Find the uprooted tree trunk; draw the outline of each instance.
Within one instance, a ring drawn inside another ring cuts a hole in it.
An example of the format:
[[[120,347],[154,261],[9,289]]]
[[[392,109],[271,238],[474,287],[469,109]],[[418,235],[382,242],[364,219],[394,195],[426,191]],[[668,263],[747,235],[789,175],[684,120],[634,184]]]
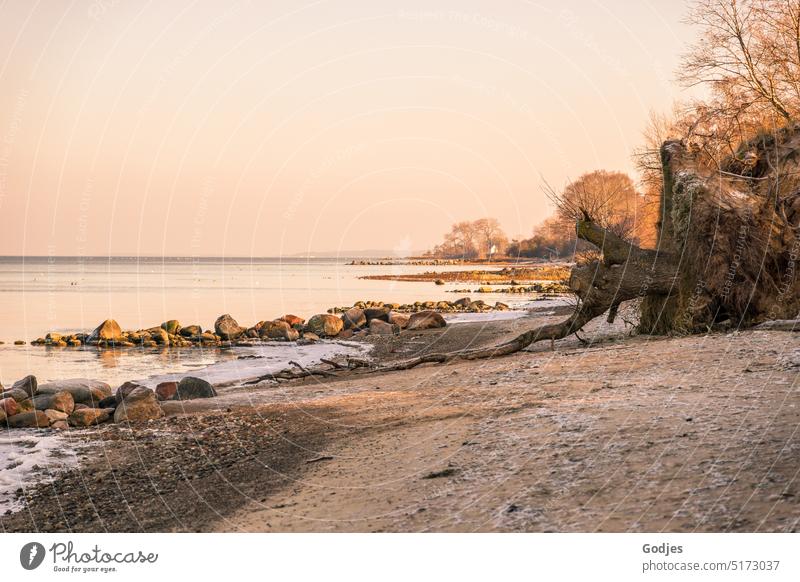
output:
[[[691,333],[708,330],[713,324],[725,321],[738,328],[773,319],[791,319],[800,316],[800,282],[795,263],[800,253],[800,128],[793,126],[743,143],[738,152],[718,168],[707,167],[680,141],[665,142],[662,147],[663,187],[660,208],[657,249],[640,249],[599,226],[586,213],[576,224],[577,236],[600,249],[601,259],[572,268],[569,285],[579,300],[576,309],[565,321],[532,329],[503,344],[492,347],[430,354],[380,368],[382,370],[408,369],[423,363],[494,357],[514,353],[537,341],[562,339],[578,331],[591,320],[608,312],[612,321],[621,302],[641,297],[639,332],[648,334]],[[353,366],[369,365],[354,359]]]

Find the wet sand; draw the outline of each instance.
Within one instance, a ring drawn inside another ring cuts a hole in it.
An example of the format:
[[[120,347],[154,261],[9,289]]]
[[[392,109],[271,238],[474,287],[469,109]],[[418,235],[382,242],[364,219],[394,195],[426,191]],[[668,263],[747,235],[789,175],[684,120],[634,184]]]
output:
[[[72,438],[96,442],[85,450],[81,467],[28,491],[26,509],[0,518],[4,531],[796,531],[800,525],[800,333],[759,331],[678,338],[625,337],[624,330],[597,324],[587,332],[597,341],[588,347],[571,338],[557,343],[555,352],[545,343],[506,358],[419,367],[409,371],[255,387],[224,392],[221,397],[188,407],[187,411],[133,430],[113,425],[70,433]],[[557,315],[453,325],[445,329],[378,339],[375,354],[382,359],[403,358],[426,350],[495,343]]]

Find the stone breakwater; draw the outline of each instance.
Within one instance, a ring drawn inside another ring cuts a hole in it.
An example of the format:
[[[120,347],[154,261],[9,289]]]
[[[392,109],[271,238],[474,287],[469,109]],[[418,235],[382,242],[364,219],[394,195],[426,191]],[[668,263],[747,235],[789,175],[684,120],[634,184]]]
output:
[[[314,315],[307,320],[290,313],[276,319],[260,321],[249,327],[240,325],[230,314],[221,315],[215,322],[213,329],[203,329],[199,324],[183,325],[177,320],[170,320],[152,328],[124,331],[114,319],[105,320],[92,331],[67,334],[50,332],[30,343],[36,346],[48,346],[60,348],[90,346],[101,348],[212,347],[240,346],[263,342],[282,341],[312,343],[324,338],[346,339],[370,333],[386,333],[387,329],[381,327],[380,322],[393,325],[392,332],[397,333],[413,322],[416,327],[422,322],[432,320],[433,316],[408,317],[425,312],[444,313],[507,311],[509,306],[498,301],[491,305],[483,301],[464,297],[454,301],[418,301],[410,304],[386,303],[379,301],[360,301],[351,306],[329,308],[327,313]]]

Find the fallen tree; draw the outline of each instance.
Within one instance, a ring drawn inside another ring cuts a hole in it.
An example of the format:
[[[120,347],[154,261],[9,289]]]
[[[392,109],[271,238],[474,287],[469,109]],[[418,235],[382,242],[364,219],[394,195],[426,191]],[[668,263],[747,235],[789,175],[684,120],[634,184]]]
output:
[[[800,252],[800,127],[792,126],[771,134],[763,134],[745,143],[717,168],[701,161],[701,156],[679,141],[665,142],[661,149],[663,184],[659,215],[657,248],[641,249],[602,227],[583,209],[576,218],[576,236],[598,248],[600,258],[572,268],[569,285],[579,301],[573,313],[563,322],[536,327],[498,346],[427,355],[376,368],[385,371],[408,369],[426,363],[440,363],[456,359],[481,359],[511,354],[541,340],[557,341],[581,330],[588,322],[606,313],[612,322],[621,302],[641,298],[638,332],[648,334],[689,333],[705,332],[720,322],[739,329],[773,319],[793,319],[800,316],[800,283],[795,264]],[[361,360],[350,360],[350,367],[377,367]]]

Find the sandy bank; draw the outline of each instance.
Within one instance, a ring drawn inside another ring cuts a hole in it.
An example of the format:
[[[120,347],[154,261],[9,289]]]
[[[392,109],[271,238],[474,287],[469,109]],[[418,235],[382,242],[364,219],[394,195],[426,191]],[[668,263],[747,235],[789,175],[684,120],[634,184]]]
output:
[[[0,519],[5,530],[98,531],[791,531],[798,529],[800,452],[798,374],[800,339],[797,333],[754,331],[737,334],[679,338],[630,338],[582,347],[574,340],[559,341],[555,353],[542,344],[507,358],[418,368],[405,372],[338,380],[320,379],[277,387],[255,387],[225,404],[225,408],[182,414],[133,430],[111,425],[92,430],[95,447],[91,461],[30,492],[26,509]],[[403,338],[387,338],[374,349],[389,359],[447,346],[495,342],[535,323],[529,318],[481,323],[467,323]]]

